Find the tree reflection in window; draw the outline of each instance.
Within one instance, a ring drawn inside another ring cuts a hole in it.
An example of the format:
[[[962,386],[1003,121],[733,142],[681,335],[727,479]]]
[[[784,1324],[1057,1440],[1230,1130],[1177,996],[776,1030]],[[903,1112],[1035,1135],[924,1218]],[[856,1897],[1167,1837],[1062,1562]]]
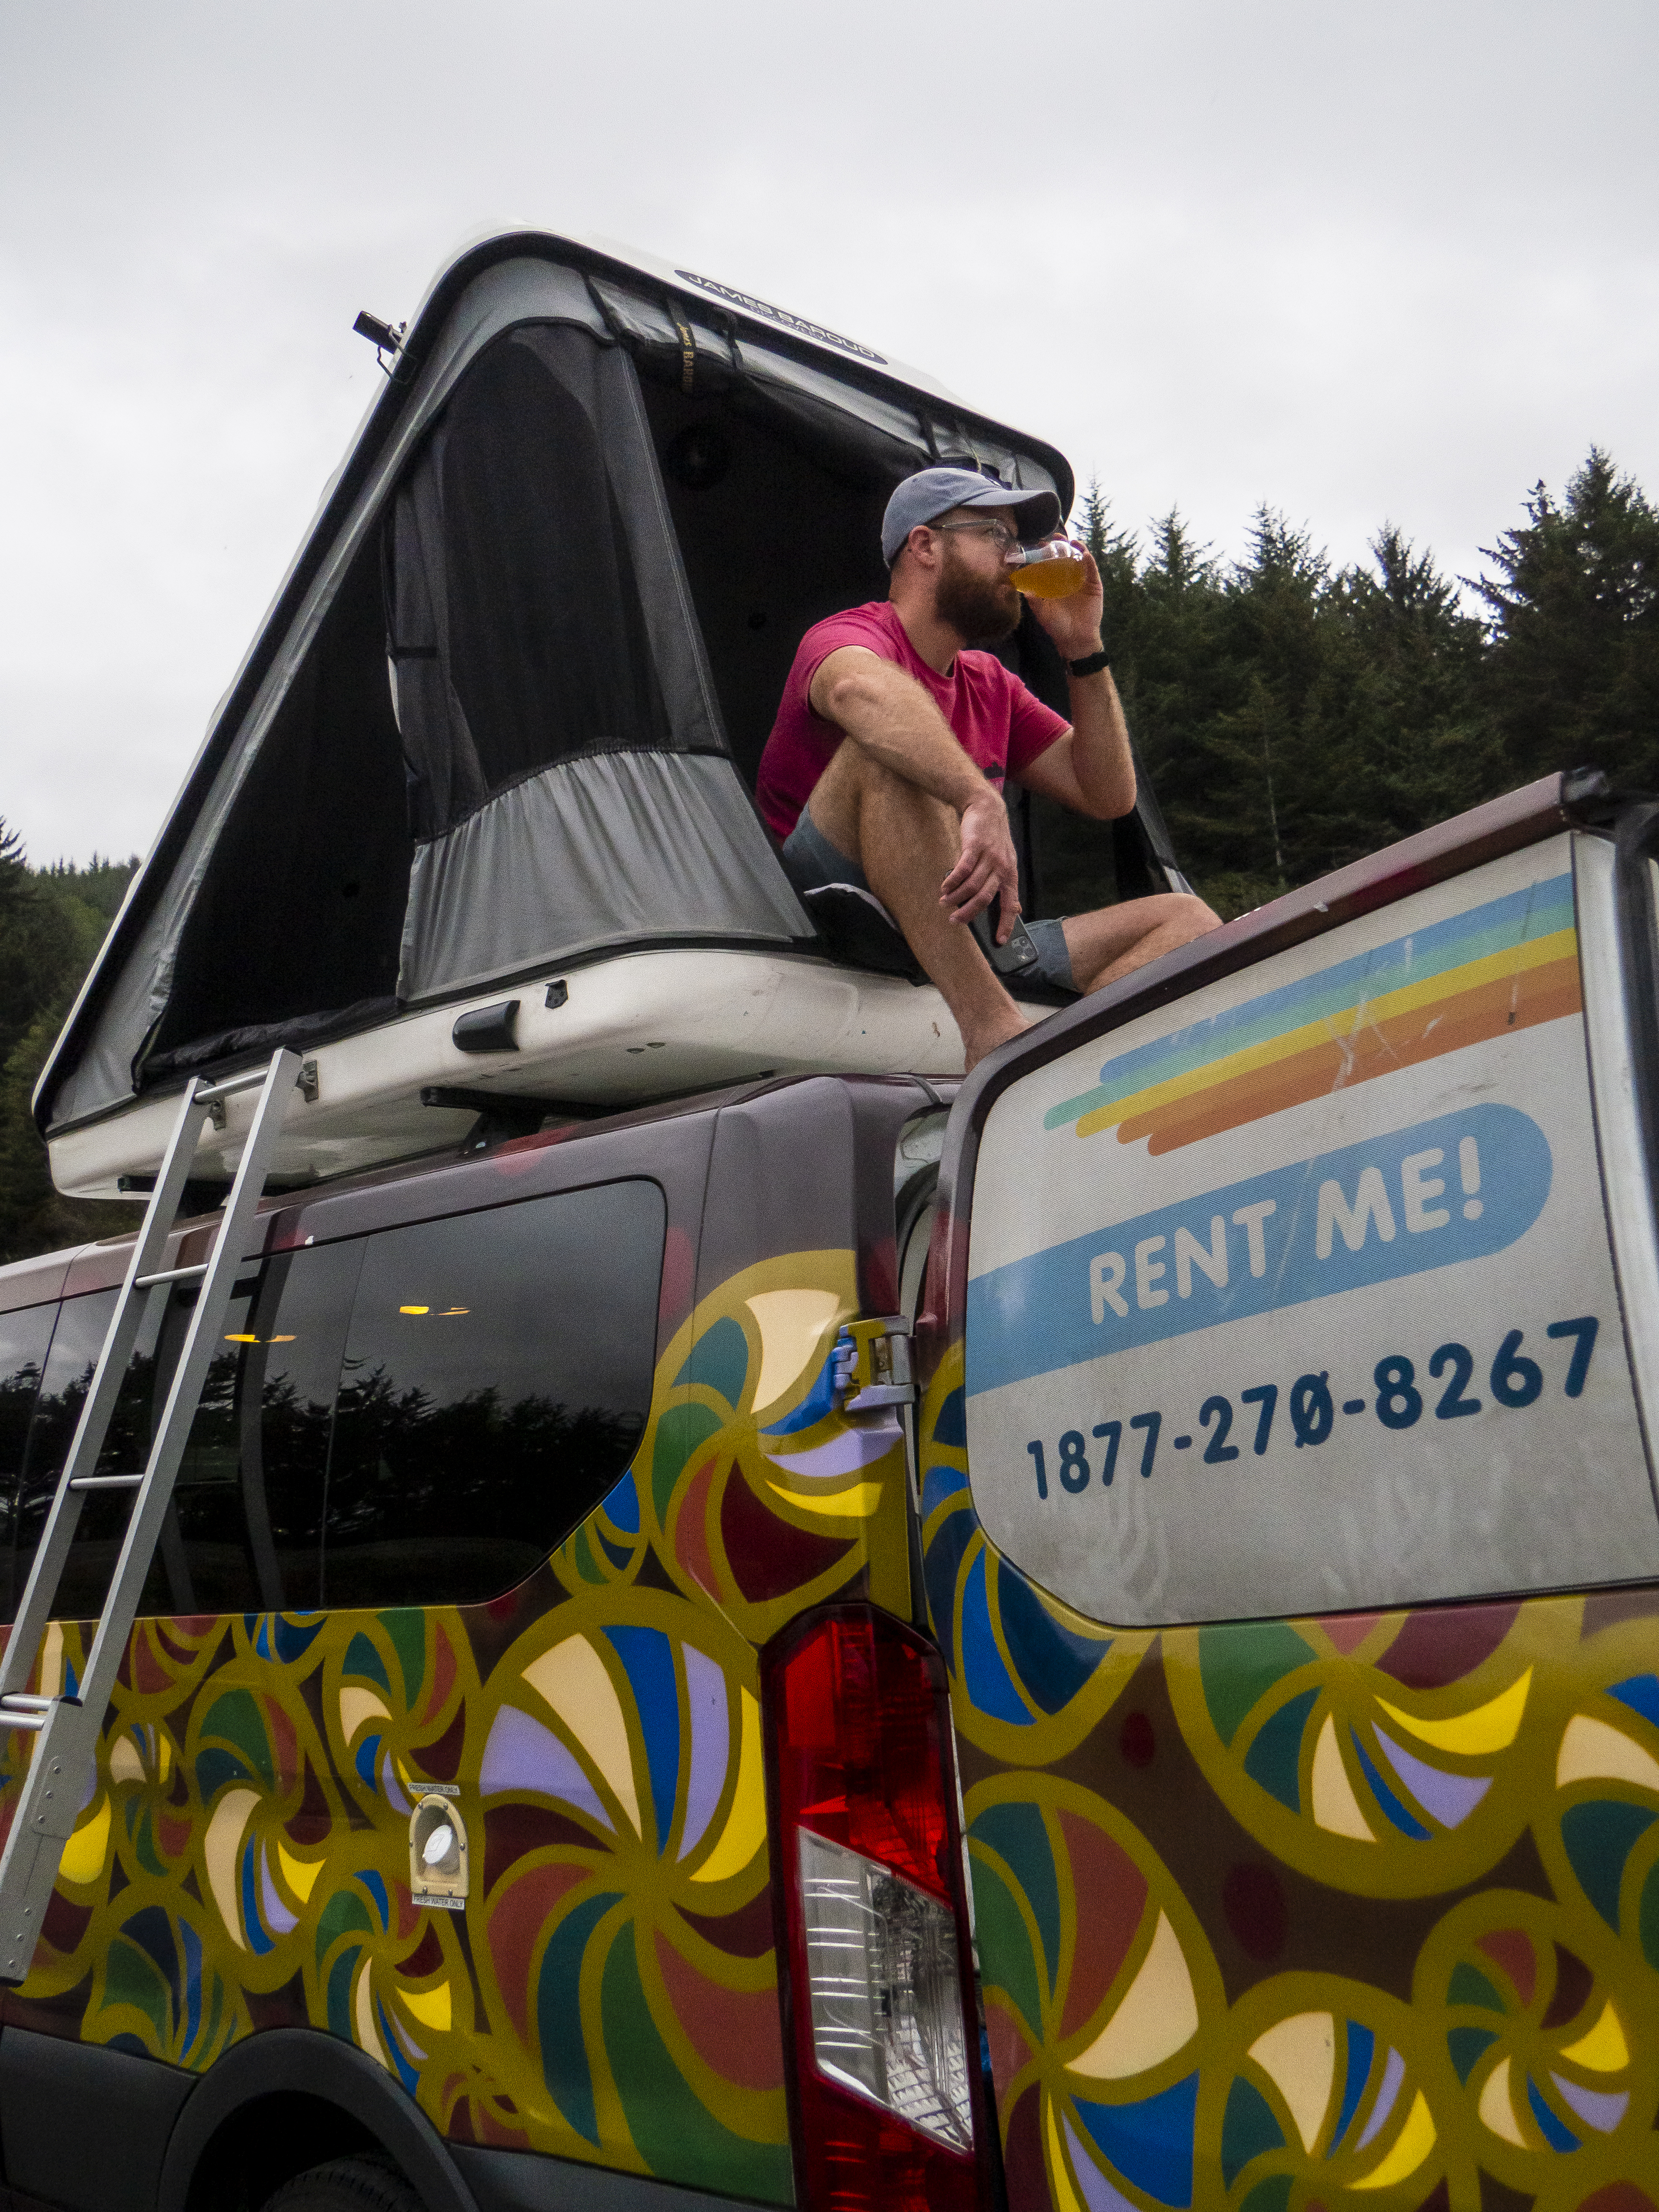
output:
[[[635,1180],[526,1201],[477,1214],[383,1232],[368,1241],[349,1334],[329,1472],[323,1596],[328,1605],[465,1601],[497,1594],[525,1577],[625,1470],[642,1431],[650,1396],[665,1210],[656,1185]]]
[[[239,1283],[222,1333],[229,1341],[213,1358],[179,1472],[173,1498],[140,1601],[140,1612],[197,1613],[313,1607],[319,1601],[322,1510],[333,1404],[361,1245],[355,1243],[276,1255]],[[20,1596],[113,1311],[113,1291],[65,1301],[52,1343],[29,1440],[19,1526],[13,1605]],[[140,1472],[147,1464],[196,1302],[193,1288],[151,1292],[97,1468],[100,1473]],[[100,1613],[132,1504],[130,1492],[88,1495],[52,1610],[58,1618],[88,1619]]]
[[[12,1577],[17,1503],[30,1425],[57,1312],[56,1305],[46,1304],[0,1315],[0,1620],[13,1618]]]

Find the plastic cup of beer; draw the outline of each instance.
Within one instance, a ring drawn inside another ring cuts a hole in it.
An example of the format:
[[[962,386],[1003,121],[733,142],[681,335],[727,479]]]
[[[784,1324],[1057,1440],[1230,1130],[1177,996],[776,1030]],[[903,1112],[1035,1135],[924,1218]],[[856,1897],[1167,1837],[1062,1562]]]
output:
[[[1035,546],[1022,549],[1010,580],[1017,590],[1029,596],[1059,599],[1071,596],[1083,587],[1088,576],[1084,547],[1067,537],[1055,537]]]

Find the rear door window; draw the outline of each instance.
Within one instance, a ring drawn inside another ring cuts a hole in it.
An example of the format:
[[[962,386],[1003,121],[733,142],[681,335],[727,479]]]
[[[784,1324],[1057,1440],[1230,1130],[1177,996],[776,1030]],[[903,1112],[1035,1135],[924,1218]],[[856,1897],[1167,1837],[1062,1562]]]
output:
[[[321,1601],[331,1606],[475,1601],[522,1581],[627,1469],[643,1429],[651,1395],[665,1206],[657,1185],[640,1179],[536,1199],[486,1212],[383,1231],[368,1239],[347,1345],[328,1481]]]

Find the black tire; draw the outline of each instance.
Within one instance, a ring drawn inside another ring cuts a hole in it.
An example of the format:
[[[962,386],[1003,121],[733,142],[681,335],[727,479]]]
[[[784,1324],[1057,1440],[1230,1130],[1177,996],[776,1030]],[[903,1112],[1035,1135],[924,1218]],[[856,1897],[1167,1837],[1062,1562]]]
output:
[[[374,2157],[361,2155],[337,2158],[294,2176],[268,2199],[263,2212],[425,2212],[422,2199],[395,2166]]]

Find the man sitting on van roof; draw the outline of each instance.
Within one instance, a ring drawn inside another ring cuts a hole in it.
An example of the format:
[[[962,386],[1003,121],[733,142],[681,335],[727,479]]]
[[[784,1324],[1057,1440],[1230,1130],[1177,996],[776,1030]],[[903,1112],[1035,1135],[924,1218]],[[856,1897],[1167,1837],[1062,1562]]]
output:
[[[1033,599],[1033,611],[1067,665],[1072,721],[1052,711],[981,645],[1013,634],[1022,602],[1011,580],[1020,550],[1052,536],[1061,520],[1055,494],[1009,489],[967,470],[933,467],[902,482],[886,507],[881,547],[892,575],[890,597],[824,619],[809,629],[798,650],[759,768],[758,803],[799,890],[843,884],[874,894],[957,1018],[969,1066],[1027,1026],[969,925],[1000,896],[996,943],[1006,945],[1019,915],[1018,864],[1001,789],[1005,776],[1094,819],[1112,820],[1133,810],[1137,789],[1127,728],[1101,638],[1103,590],[1093,557],[1085,556],[1086,581],[1072,597]],[[1042,975],[1069,988],[1089,992],[1217,926],[1218,918],[1195,896],[1168,893],[1030,926]]]

